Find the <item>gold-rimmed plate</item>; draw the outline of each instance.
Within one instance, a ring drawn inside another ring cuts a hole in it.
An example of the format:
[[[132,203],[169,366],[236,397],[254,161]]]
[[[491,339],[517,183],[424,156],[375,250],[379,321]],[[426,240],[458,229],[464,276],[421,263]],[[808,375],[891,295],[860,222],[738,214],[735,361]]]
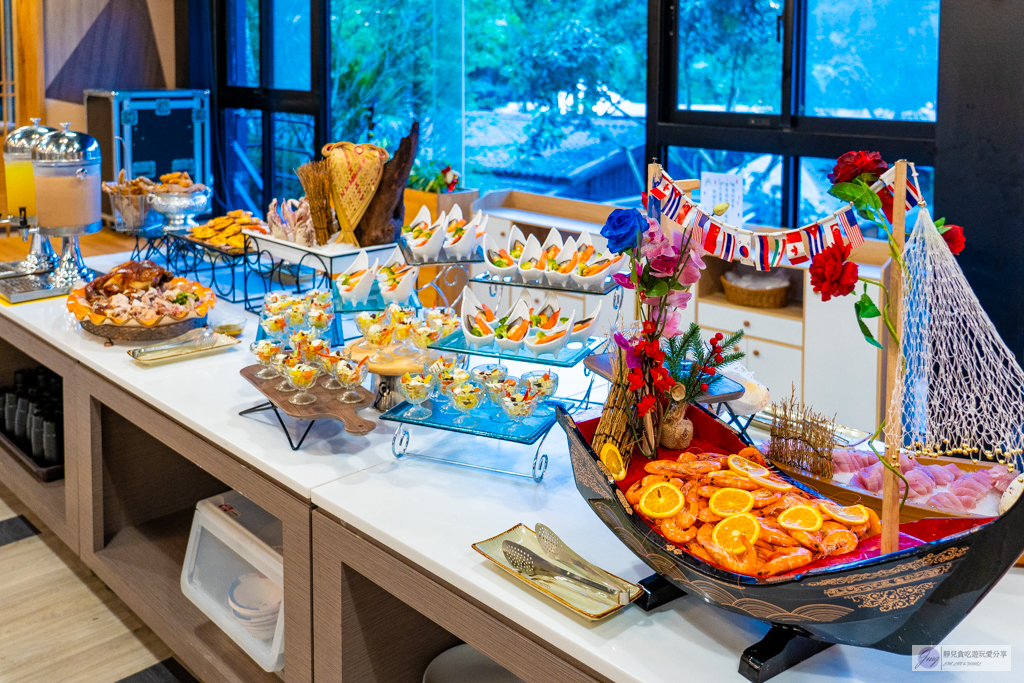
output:
[[[493,562],[502,569],[548,597],[583,617],[592,620],[598,620],[607,617],[623,607],[611,596],[581,584],[568,580],[537,577],[528,577],[515,570],[508,562],[502,550],[502,544],[506,539],[519,544],[546,558],[535,532],[524,524],[519,524],[514,527],[492,538],[472,544],[475,550]],[[615,582],[628,586],[630,602],[639,597],[642,591],[640,587],[624,580],[590,563],[592,568]],[[574,573],[579,573],[578,568],[553,561],[557,565]]]

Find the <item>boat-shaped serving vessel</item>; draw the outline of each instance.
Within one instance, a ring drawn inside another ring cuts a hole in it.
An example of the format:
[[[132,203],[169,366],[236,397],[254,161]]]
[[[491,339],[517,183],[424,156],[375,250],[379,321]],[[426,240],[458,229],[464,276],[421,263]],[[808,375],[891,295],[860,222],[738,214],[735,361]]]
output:
[[[737,574],[707,563],[672,544],[650,526],[627,504],[622,487],[637,479],[644,465],[634,461],[625,480],[614,482],[590,445],[599,419],[579,422],[559,407],[556,418],[566,432],[577,488],[597,515],[632,552],[670,583],[723,609],[786,629],[823,643],[839,643],[909,655],[914,644],[936,644],[948,635],[1011,567],[1024,550],[1024,495],[1000,517],[975,518],[926,518],[900,525],[900,550],[879,556],[879,536],[863,541],[854,553],[817,561],[790,573],[764,579]],[[694,425],[694,445],[708,452],[734,453],[748,445],[707,411],[692,405],[687,415]],[[806,490],[811,490],[774,468],[777,475]]]

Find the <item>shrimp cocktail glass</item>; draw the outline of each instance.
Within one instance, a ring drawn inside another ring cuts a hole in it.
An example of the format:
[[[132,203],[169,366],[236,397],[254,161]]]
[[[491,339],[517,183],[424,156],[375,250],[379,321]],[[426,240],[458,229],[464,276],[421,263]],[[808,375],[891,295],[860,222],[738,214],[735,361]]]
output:
[[[262,368],[254,377],[261,380],[266,380],[275,378],[279,376],[278,372],[272,367],[274,356],[282,351],[283,346],[281,342],[273,339],[263,339],[250,345],[250,350]]]
[[[424,419],[432,415],[432,410],[422,404],[429,398],[436,382],[436,375],[418,373],[416,374],[406,372],[399,380],[399,393],[413,406],[405,413],[406,417],[414,419]]]
[[[559,379],[557,375],[550,370],[545,371],[532,371],[522,374],[520,382],[530,389],[530,393],[538,397],[539,402],[543,402],[550,398],[557,392]]]
[[[394,328],[393,340],[399,343],[392,352],[395,356],[406,357],[417,356],[419,352],[412,342],[411,335],[412,328],[416,322],[416,308],[394,304],[388,306],[388,311],[391,323]]]
[[[540,399],[540,395],[534,395],[523,382],[517,387],[502,396],[500,404],[504,413],[514,424],[511,429],[515,431],[521,428],[522,422],[532,415],[537,408]]]
[[[332,351],[322,351],[318,353],[317,360],[324,375],[328,376],[328,380],[321,385],[324,389],[332,391],[342,389],[343,385],[338,381],[335,375],[335,367],[339,361],[347,360],[344,354],[338,350]]]
[[[364,357],[360,362],[349,359],[341,359],[334,364],[334,376],[338,382],[345,390],[337,399],[341,403],[353,404],[362,402],[364,397],[356,390],[366,379],[368,372],[368,357]]]
[[[280,377],[283,377],[282,381],[275,386],[275,390],[285,393],[295,391],[288,378],[287,370],[301,362],[301,358],[298,354],[281,352],[273,355],[272,366]]]
[[[450,400],[449,390],[453,385],[469,380],[469,373],[463,367],[465,360],[465,356],[444,356],[430,363],[424,365],[424,374],[434,374],[437,378],[437,388],[436,393],[440,396]],[[441,402],[440,407],[443,412],[448,409],[448,403]]]
[[[473,427],[479,424],[479,420],[471,414],[485,399],[485,395],[481,386],[471,381],[463,381],[451,385],[448,392],[452,405],[461,415],[454,420],[454,424],[467,428]]]
[[[379,313],[367,312],[362,312],[357,315],[355,319],[355,323],[360,333],[363,337],[354,348],[364,351],[373,350],[366,337],[368,328],[374,324],[385,324],[388,314],[384,311]]]
[[[299,392],[288,400],[290,403],[296,405],[308,405],[316,401],[317,397],[309,392],[309,389],[313,387],[319,374],[319,368],[304,362],[301,362],[287,369],[287,377],[292,386]]]
[[[420,354],[415,360],[426,363],[430,361],[432,356],[429,346],[438,341],[444,336],[439,326],[436,326],[424,321],[416,321],[412,326],[410,333],[410,337],[416,349],[418,349]]]

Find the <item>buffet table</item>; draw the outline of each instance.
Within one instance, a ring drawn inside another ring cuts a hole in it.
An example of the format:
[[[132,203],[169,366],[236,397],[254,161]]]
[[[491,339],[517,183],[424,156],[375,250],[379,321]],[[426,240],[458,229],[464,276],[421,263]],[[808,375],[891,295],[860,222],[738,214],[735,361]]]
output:
[[[575,551],[612,572],[634,582],[652,573],[595,516],[575,489],[565,439],[557,428],[548,440],[549,470],[541,484],[412,459],[395,460],[391,450],[392,427],[382,422],[369,436],[353,437],[328,420],[316,423],[300,451],[291,451],[272,415],[238,416],[263,399],[238,373],[253,362],[246,347],[256,334],[256,317],[250,316],[242,344],[227,352],[158,367],[142,367],[126,355],[124,346],[107,347],[68,316],[62,298],[0,308],[0,371],[8,382],[12,370],[39,362],[61,375],[65,383],[66,476],[62,481],[41,485],[0,447],[0,478],[125,601],[202,681],[419,681],[430,658],[463,639],[528,681],[742,681],[736,671],[740,653],[764,634],[767,627],[685,596],[648,614],[632,605],[601,622],[586,622],[500,571],[470,546],[518,524],[548,523]],[[286,665],[280,676],[263,671],[180,592],[179,579],[195,503],[231,487],[281,519],[284,529]],[[1024,610],[1024,570],[1013,569],[945,641],[953,645],[1024,645],[1024,629],[1016,619]],[[779,682],[831,678],[864,682],[906,676],[910,658],[836,645],[778,677]],[[413,428],[420,447],[481,463],[521,467],[533,454],[498,442]],[[118,255],[89,260],[103,271],[124,258]],[[242,307],[219,303],[216,314],[240,311]],[[989,674],[985,680],[1014,680],[1011,673]]]

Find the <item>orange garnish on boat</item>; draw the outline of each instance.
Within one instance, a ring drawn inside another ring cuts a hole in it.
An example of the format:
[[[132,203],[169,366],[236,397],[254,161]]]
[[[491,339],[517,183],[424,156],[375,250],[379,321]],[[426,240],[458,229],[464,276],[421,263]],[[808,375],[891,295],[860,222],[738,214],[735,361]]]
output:
[[[643,491],[639,504],[640,512],[652,518],[657,519],[672,517],[680,511],[685,503],[685,499],[679,488],[666,482],[656,482]]]
[[[755,544],[759,537],[761,528],[757,519],[749,513],[739,513],[731,516],[717,523],[712,532],[712,540],[724,549],[735,554],[740,554]]]
[[[811,532],[816,531],[821,528],[823,521],[822,515],[817,508],[810,505],[797,505],[786,510],[780,514],[777,519],[780,526],[785,529],[793,531],[804,531]]]
[[[711,496],[707,505],[716,516],[724,517],[748,512],[753,508],[754,498],[750,492],[736,488],[722,488]]]
[[[771,475],[765,477],[759,476],[755,474],[747,475],[754,482],[765,488],[778,492],[787,492],[793,489],[792,485]]]
[[[728,465],[730,470],[742,476],[748,476],[755,475],[759,477],[766,477],[771,474],[770,470],[759,465],[746,458],[739,455],[730,455],[727,460]]]
[[[827,516],[836,521],[851,526],[858,526],[867,523],[869,517],[867,509],[862,505],[859,504],[847,507],[841,506],[830,501],[819,501],[819,507]]]

